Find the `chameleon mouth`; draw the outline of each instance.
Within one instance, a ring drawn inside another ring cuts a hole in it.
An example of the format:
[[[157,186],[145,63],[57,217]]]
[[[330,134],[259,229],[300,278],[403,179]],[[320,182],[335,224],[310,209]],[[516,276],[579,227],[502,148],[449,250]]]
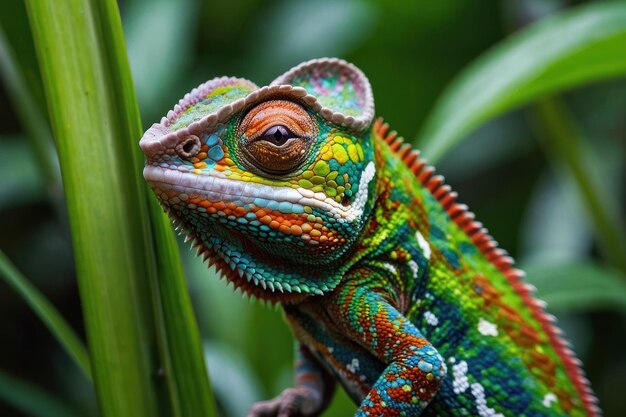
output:
[[[351,222],[357,219],[362,215],[364,206],[367,200],[368,185],[374,176],[374,165],[370,163],[362,176],[358,192],[352,204],[345,206],[322,193],[316,193],[304,188],[294,188],[282,186],[273,186],[230,179],[217,172],[212,171],[204,174],[189,173],[153,165],[146,165],[144,169],[144,177],[151,185],[165,193],[165,201],[174,204],[186,201],[190,194],[211,202],[232,202],[240,205],[253,204],[259,207],[265,207],[285,213],[305,213],[305,207],[317,208],[338,220]],[[174,196],[170,197],[168,193],[173,191]]]

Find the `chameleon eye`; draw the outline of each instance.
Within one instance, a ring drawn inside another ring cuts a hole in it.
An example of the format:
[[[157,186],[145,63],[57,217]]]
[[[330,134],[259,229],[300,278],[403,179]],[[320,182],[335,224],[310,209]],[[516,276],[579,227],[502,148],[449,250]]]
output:
[[[277,176],[290,173],[298,169],[305,160],[313,140],[317,134],[317,125],[304,108],[297,104],[286,100],[271,100],[260,104],[250,110],[243,118],[237,130],[237,134],[241,138],[239,152],[242,162],[260,173],[272,176]]]

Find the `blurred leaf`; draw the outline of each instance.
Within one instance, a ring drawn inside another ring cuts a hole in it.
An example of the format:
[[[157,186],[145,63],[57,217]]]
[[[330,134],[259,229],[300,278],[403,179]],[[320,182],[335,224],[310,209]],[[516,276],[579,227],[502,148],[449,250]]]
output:
[[[527,273],[527,281],[537,287],[537,297],[547,302],[550,310],[577,311],[615,309],[626,313],[626,275],[618,271],[599,264],[588,262],[580,262],[576,263],[555,264],[543,265],[539,264],[523,266]]]
[[[476,177],[497,167],[507,166],[512,162],[533,151],[536,147],[536,143],[528,140],[528,134],[527,121],[518,112],[513,112],[502,117],[494,119],[481,126],[468,135],[467,139],[461,142],[447,153],[445,158],[437,164],[437,168],[440,172],[445,173],[446,179],[453,183],[457,180],[461,181]],[[506,140],[501,139],[506,136]]]
[[[503,41],[462,72],[441,96],[418,138],[418,143],[431,163],[435,162],[472,130],[489,119],[541,96],[594,81],[626,74],[626,14],[626,2],[607,2],[584,5],[534,24]]]
[[[6,45],[16,53],[12,55],[14,59],[13,65],[18,68],[23,80],[27,82],[30,91],[37,107],[34,111],[42,113],[46,108],[42,82],[32,36],[28,22],[28,18],[25,5],[23,1],[0,1],[0,25],[4,33]]]
[[[77,413],[72,410],[62,402],[41,389],[27,382],[18,379],[0,371],[0,399],[11,405],[16,409],[30,416],[37,417],[76,417]]]
[[[188,71],[187,67],[191,60],[195,46],[195,39],[198,16],[198,0],[187,0],[174,2],[161,0],[133,0],[126,3],[126,8],[123,19],[129,59],[142,115],[149,120],[155,119],[168,110],[162,107],[170,89],[176,79],[184,79]]]
[[[40,201],[45,198],[44,188],[40,177],[37,172],[37,168],[36,163],[27,145],[25,138],[8,138],[4,137],[2,141],[2,150],[0,153],[0,210],[16,206],[25,205],[34,201]]]
[[[591,222],[587,218],[581,197],[572,178],[568,176],[562,176],[544,175],[535,187],[525,213],[522,229],[522,254],[519,258],[520,262],[533,264],[540,263],[565,263],[578,261],[587,257],[593,243]]]
[[[607,260],[626,273],[626,239],[623,218],[619,209],[619,196],[607,186],[608,181],[604,177],[597,174],[599,170],[594,167],[603,162],[582,138],[572,116],[568,113],[564,104],[557,100],[545,98],[537,102],[534,107],[536,117],[539,122],[542,133],[541,137],[547,149],[547,154],[566,175],[571,177],[586,207],[588,215],[595,225],[596,236],[603,254]]]
[[[83,343],[70,326],[51,303],[23,276],[20,273],[5,255],[4,252],[0,251],[0,275],[26,302],[37,316],[41,319],[68,354],[89,380],[91,376],[89,357],[87,350]]]
[[[316,0],[304,2],[282,1],[267,7],[254,26],[249,32],[250,36],[247,44],[250,49],[251,62],[262,62],[264,66],[254,69],[258,82],[269,81],[283,72],[288,68],[306,60],[323,56],[342,56],[368,33],[375,21],[376,15],[372,7],[366,3],[354,0],[337,1],[329,0]]]
[[[224,415],[232,417],[245,416],[254,402],[264,400],[261,387],[247,359],[229,344],[207,343],[204,348],[207,363],[210,363],[210,373],[214,390],[225,412]]]
[[[49,192],[55,196],[59,194],[60,176],[59,167],[47,118],[42,113],[25,80],[9,44],[6,39],[2,27],[0,27],[0,74],[12,100],[23,127],[26,131],[37,160],[37,167],[41,173],[41,177],[47,184]]]

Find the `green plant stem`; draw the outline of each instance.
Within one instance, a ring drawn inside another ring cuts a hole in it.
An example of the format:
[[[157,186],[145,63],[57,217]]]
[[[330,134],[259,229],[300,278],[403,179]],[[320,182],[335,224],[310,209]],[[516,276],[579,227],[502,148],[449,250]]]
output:
[[[150,230],[144,192],[140,184],[140,170],[137,153],[132,147],[142,132],[127,63],[125,73],[119,70],[127,58],[110,45],[120,39],[121,35],[112,36],[109,32],[121,32],[121,23],[102,11],[117,7],[114,1],[66,0],[28,0],[26,3],[41,70],[61,167],[73,242],[78,281],[91,357],[92,369],[101,415],[105,417],[122,416],[152,417],[172,415],[169,395],[163,380],[155,377],[161,367],[156,330],[159,326],[155,321],[151,285],[157,282],[156,267],[151,257]]]
[[[215,414],[197,327],[191,308],[172,232],[162,213],[148,206],[147,188],[141,174],[143,160],[137,144],[142,132],[136,100],[128,65],[117,3],[112,0],[28,0],[27,6],[41,68],[61,165],[73,238],[78,277],[100,409],[103,416],[211,416]]]
[[[617,215],[616,201],[594,174],[595,170],[589,165],[600,162],[596,160],[589,160],[592,153],[583,140],[572,118],[563,104],[555,98],[545,98],[537,102],[533,107],[534,112],[542,133],[541,138],[548,149],[547,155],[554,157],[556,162],[562,165],[575,180],[587,210],[595,226],[596,235],[601,251],[610,263],[621,270],[626,272],[626,240],[623,234],[624,226],[622,219]]]
[[[91,373],[90,368],[89,355],[83,343],[70,326],[52,304],[22,275],[0,249],[0,276],[4,277],[5,281],[24,299],[35,313],[42,321],[76,364],[86,377],[91,380]]]

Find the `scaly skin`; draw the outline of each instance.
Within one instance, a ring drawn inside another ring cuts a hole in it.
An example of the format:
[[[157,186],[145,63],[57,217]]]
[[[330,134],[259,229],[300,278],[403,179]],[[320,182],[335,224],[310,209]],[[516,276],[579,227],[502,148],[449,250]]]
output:
[[[149,129],[139,143],[148,157],[144,176],[175,223],[188,230],[198,250],[244,293],[281,305],[299,343],[295,387],[285,391],[279,398],[254,405],[248,416],[315,416],[327,406],[337,379],[359,406],[357,416],[459,416],[596,416],[601,414],[577,359],[559,336],[559,332],[507,257],[465,207],[455,202],[455,195],[431,169],[380,120],[373,121],[373,101],[370,84],[358,68],[338,59],[320,59],[301,64],[262,89],[244,79],[222,78],[209,81],[188,94],[161,122]]]

